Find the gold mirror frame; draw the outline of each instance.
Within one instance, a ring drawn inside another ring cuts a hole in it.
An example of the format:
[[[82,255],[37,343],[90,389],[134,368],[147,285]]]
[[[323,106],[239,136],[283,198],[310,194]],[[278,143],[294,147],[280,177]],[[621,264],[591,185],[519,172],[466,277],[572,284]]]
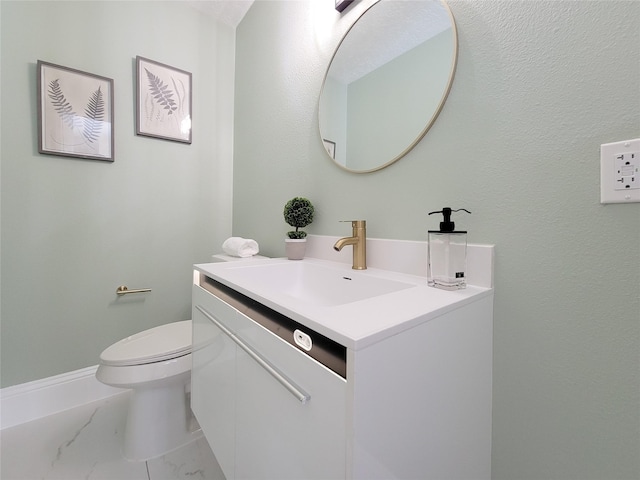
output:
[[[318,101],[318,125],[320,137],[324,145],[325,152],[335,165],[344,170],[354,173],[369,173],[381,170],[393,164],[409,153],[422,139],[434,124],[446,101],[452,86],[457,64],[458,50],[458,38],[456,24],[452,13],[445,0],[437,0],[448,16],[450,24],[452,40],[451,62],[446,85],[435,109],[423,128],[414,140],[394,157],[389,160],[371,168],[363,169],[354,169],[340,163],[335,159],[335,141],[323,137],[322,126],[322,101],[330,71],[335,59],[348,36],[357,25],[363,27],[362,21],[371,10],[384,1],[396,1],[394,0],[378,0],[363,11],[346,32],[335,49],[325,73]]]

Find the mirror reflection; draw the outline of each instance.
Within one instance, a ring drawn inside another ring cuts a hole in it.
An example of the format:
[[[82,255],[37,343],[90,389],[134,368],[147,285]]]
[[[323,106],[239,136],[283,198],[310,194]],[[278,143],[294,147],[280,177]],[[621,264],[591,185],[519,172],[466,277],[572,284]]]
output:
[[[335,52],[326,73],[319,101],[319,119],[320,133],[328,155],[341,167],[350,171],[363,173],[378,170],[392,164],[411,150],[422,138],[434,122],[446,99],[453,79],[457,56],[457,37],[454,20],[448,6],[441,0],[380,0],[364,12],[345,35]]]

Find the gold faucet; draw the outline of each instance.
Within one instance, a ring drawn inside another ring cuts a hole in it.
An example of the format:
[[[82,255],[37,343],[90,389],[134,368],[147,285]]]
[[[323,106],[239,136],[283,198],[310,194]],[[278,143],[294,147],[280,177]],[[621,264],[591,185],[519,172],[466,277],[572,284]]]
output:
[[[344,246],[349,245],[353,245],[353,262],[352,269],[363,270],[367,268],[366,263],[366,220],[357,220],[352,222],[352,236],[339,239],[335,244],[333,248],[337,251],[341,251]]]

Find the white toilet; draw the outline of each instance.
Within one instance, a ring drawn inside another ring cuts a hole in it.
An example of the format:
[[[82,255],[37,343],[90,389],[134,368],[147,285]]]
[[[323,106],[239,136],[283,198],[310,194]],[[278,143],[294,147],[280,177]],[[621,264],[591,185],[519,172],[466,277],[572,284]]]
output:
[[[132,389],[126,425],[123,454],[130,461],[144,461],[161,456],[203,436],[202,432],[190,408],[190,386],[192,362],[192,320],[187,320],[167,324],[146,330],[116,342],[102,352],[96,376],[99,381],[109,386]],[[268,258],[260,255],[247,258],[234,257],[223,254],[212,255],[212,262],[243,261]]]
[[[128,460],[142,461],[157,457],[176,449],[203,435],[191,412],[189,397],[192,360],[192,320],[187,320],[167,324],[146,330],[119,341],[104,350],[100,356],[100,363],[95,376],[102,383],[116,387],[132,389],[127,419],[123,453]]]

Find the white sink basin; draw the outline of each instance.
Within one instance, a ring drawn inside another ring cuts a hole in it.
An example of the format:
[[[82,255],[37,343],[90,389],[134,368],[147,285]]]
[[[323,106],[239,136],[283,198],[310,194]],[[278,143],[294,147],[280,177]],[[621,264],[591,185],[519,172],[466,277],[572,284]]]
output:
[[[279,263],[260,263],[249,265],[241,265],[226,269],[225,277],[236,284],[257,292],[273,291],[278,294],[284,294],[312,305],[325,306],[337,306],[387,294],[414,287],[414,284],[398,281],[369,274],[364,271],[353,270],[340,264],[331,264],[325,261],[321,264],[304,261],[287,261]]]
[[[200,285],[202,275],[221,283],[261,304],[278,312],[305,327],[354,350],[361,349],[448,312],[486,297],[492,302],[493,289],[468,285],[466,289],[447,291],[429,287],[425,277],[376,268],[372,268],[362,271],[352,269],[350,264],[310,257],[299,261],[290,261],[284,258],[256,259],[239,262],[212,263],[195,265],[194,284]]]

